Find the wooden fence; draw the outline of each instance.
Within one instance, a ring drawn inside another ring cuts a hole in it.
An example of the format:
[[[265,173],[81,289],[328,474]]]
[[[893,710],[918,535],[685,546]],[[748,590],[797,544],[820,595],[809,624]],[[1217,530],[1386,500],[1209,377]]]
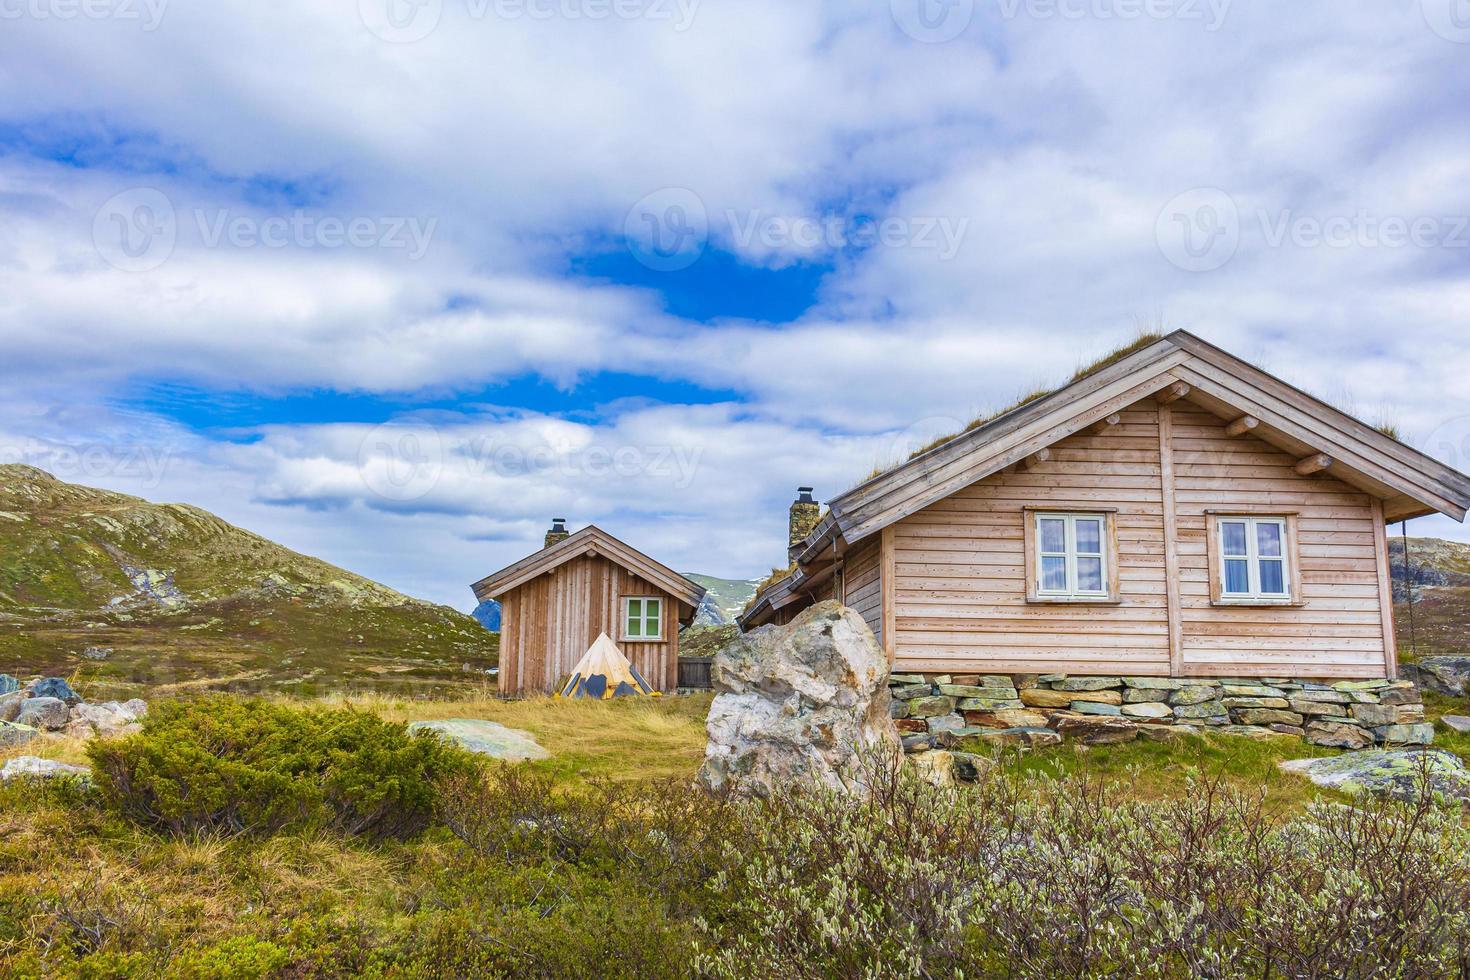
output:
[[[713,657],[679,657],[678,662],[678,688],[683,689],[710,689],[712,685],[711,680],[711,670]]]

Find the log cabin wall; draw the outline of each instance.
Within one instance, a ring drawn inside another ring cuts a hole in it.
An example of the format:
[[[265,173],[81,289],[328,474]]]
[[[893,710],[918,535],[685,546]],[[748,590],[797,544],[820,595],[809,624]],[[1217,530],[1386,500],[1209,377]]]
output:
[[[501,692],[518,695],[552,691],[557,681],[567,676],[601,632],[606,632],[655,690],[671,691],[677,686],[678,601],[662,589],[602,556],[584,554],[502,596],[502,626],[500,660]],[[663,598],[663,642],[641,643],[622,641],[622,597],[647,596]]]
[[[1051,446],[1050,458],[1025,470],[996,473],[893,525],[894,669],[917,672],[1007,672],[1211,676],[1383,677],[1391,670],[1382,591],[1388,555],[1374,529],[1375,500],[1326,475],[1300,476],[1293,470],[1296,460],[1252,436],[1230,437],[1222,420],[1185,401],[1163,408],[1148,399],[1121,411],[1118,423],[1101,432],[1081,432]],[[1211,600],[1206,540],[1207,510],[1297,514],[1303,606],[1266,608],[1216,607]],[[1112,511],[1116,526],[1118,599],[1115,603],[1028,603],[1025,521],[1027,507],[1075,511]],[[855,582],[860,550],[849,557],[848,579]]]

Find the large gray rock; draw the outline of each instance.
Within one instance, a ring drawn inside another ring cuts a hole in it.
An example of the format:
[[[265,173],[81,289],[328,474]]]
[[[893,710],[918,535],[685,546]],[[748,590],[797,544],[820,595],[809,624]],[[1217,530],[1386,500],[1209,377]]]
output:
[[[128,702],[80,703],[72,708],[66,730],[70,734],[86,736],[93,734],[106,736],[130,733],[139,729],[137,723],[147,712],[147,704],[138,698]]]
[[[509,761],[521,761],[545,759],[549,757],[549,752],[537,742],[529,732],[511,728],[492,721],[469,719],[447,719],[414,722],[408,726],[410,732],[432,731],[474,753]]]
[[[58,677],[47,677],[39,680],[30,685],[31,697],[36,698],[56,698],[71,706],[78,703],[83,699],[70,686],[65,679]]]
[[[0,722],[13,722],[19,713],[21,705],[27,698],[26,693],[19,690],[0,696]]]
[[[1351,793],[1367,792],[1384,794],[1403,800],[1417,799],[1426,787],[1437,797],[1461,801],[1470,800],[1470,772],[1458,756],[1443,750],[1413,750],[1400,749],[1353,752],[1325,758],[1291,760],[1280,763],[1282,770],[1306,776],[1318,785]]]
[[[1421,690],[1429,690],[1453,696],[1463,697],[1467,695],[1467,687],[1470,683],[1470,657],[1458,657],[1447,656],[1426,658],[1414,663],[1408,663],[1399,665],[1399,673],[1402,678],[1413,681]]]
[[[90,769],[32,756],[20,756],[6,762],[0,770],[0,782],[22,777],[47,779],[62,776],[72,776],[82,778],[90,778]]]
[[[31,697],[23,702],[15,719],[17,724],[50,731],[63,730],[69,719],[70,711],[64,701],[53,697]]]
[[[812,783],[854,792],[864,792],[866,767],[886,757],[896,757],[903,751],[889,713],[888,661],[870,629],[856,612],[831,600],[807,608],[788,626],[767,626],[737,637],[716,656],[711,674],[716,695],[707,720],[708,742],[700,779],[707,789],[765,796],[779,787]]]
[[[9,749],[24,745],[39,734],[37,730],[29,726],[0,721],[0,749]]]
[[[21,690],[20,682],[16,677],[4,673],[0,673],[0,694],[7,694]]]

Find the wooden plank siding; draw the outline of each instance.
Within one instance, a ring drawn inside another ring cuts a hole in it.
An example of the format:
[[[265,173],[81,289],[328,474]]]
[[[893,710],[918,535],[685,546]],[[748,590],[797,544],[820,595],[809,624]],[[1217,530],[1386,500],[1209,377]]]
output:
[[[844,595],[843,603],[857,611],[882,643],[883,617],[882,584],[880,575],[881,535],[875,535],[852,548],[845,557],[843,581]]]
[[[608,634],[651,686],[660,691],[671,691],[677,686],[678,600],[654,584],[600,555],[584,555],[564,563],[502,596],[502,625],[500,661],[500,690],[506,694],[528,694],[553,691],[554,685],[569,673],[602,631]],[[622,598],[626,596],[662,597],[664,642],[644,643],[622,641]]]
[[[1388,560],[1374,531],[1374,498],[1323,473],[1305,478],[1293,470],[1297,459],[1251,436],[1230,437],[1226,421],[1184,400],[1162,409],[1150,398],[1123,408],[1120,421],[1100,432],[1079,432],[1052,445],[1050,458],[1024,469],[999,472],[924,507],[893,525],[895,670],[944,672],[1003,671],[1048,673],[1225,676],[1382,677],[1387,673],[1380,572]],[[1233,509],[1296,513],[1304,605],[1266,608],[1218,607],[1210,599],[1206,540],[1207,512]],[[1112,511],[1117,530],[1118,603],[1028,603],[1023,507]],[[854,546],[847,559],[848,603],[885,592],[867,577],[877,563],[876,534]],[[1174,654],[1172,665],[1169,572],[1177,566]],[[878,633],[883,616],[859,609]],[[1174,512],[1173,534],[1166,534],[1165,519]],[[1161,410],[1171,415],[1161,428]]]

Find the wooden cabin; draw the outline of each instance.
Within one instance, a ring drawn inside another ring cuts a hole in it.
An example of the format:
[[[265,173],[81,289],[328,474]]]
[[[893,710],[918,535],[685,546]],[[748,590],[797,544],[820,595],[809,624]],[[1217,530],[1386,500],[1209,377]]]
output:
[[[677,687],[679,628],[692,621],[705,589],[593,525],[569,534],[564,519],[556,519],[541,550],[477,582],[472,587],[478,600],[496,599],[502,606],[499,686],[502,694],[521,695],[552,692],[558,681],[566,677],[601,633],[609,635],[652,687],[667,692]]]
[[[1056,391],[967,431],[837,497],[809,530],[793,522],[792,571],[759,593],[740,621],[743,628],[785,621],[817,599],[837,598],[863,615],[899,672],[1378,679],[1395,675],[1396,661],[1386,523],[1438,512],[1462,521],[1470,504],[1470,478],[1184,331],[1154,341]]]

